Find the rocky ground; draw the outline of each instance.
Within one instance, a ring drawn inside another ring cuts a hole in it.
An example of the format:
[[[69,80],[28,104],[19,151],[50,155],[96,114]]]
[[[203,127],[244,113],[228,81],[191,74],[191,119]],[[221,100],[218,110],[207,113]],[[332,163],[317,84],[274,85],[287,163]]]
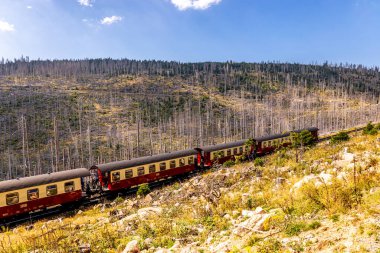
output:
[[[305,151],[282,150],[264,158],[264,166],[258,166],[259,163],[244,163],[226,168],[222,167],[155,190],[144,196],[117,197],[112,203],[99,204],[82,210],[77,210],[70,216],[51,220],[41,221],[29,226],[22,226],[0,234],[0,251],[7,252],[195,252],[380,252],[380,136],[359,135],[346,142],[334,145],[325,142]],[[300,155],[296,162],[296,153]]]

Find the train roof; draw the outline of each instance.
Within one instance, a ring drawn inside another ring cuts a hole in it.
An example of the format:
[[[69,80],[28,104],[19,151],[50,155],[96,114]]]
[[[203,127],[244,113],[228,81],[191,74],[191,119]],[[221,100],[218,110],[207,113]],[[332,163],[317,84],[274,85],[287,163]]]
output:
[[[92,166],[92,169],[96,168],[100,170],[102,173],[107,172],[115,170],[127,168],[134,167],[141,165],[149,164],[167,160],[174,159],[182,157],[189,156],[197,154],[197,151],[193,149],[187,149],[189,150],[185,150],[168,153],[142,157],[136,158],[129,160],[119,161]]]
[[[83,177],[90,176],[89,170],[85,168],[76,169],[58,172],[34,176],[15,179],[0,182],[0,193],[5,192],[21,189],[57,182],[62,181]]]
[[[210,152],[220,150],[231,148],[232,148],[245,145],[248,139],[246,139],[242,140],[233,142],[225,143],[221,144],[213,145],[202,147],[200,149],[206,152]]]
[[[315,132],[319,130],[319,129],[315,127],[311,127],[309,128],[301,129],[288,132],[282,133],[284,134],[279,134],[267,136],[255,138],[253,139],[256,140],[258,142],[260,142],[270,140],[281,138],[285,137],[290,135],[291,132],[294,132],[299,133],[304,130],[307,130],[311,132]]]

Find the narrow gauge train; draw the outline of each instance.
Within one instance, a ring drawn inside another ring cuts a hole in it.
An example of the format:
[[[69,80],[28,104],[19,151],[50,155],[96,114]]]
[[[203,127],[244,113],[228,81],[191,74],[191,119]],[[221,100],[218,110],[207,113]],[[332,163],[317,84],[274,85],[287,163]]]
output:
[[[223,163],[230,160],[234,160],[236,156],[246,155],[250,157],[261,156],[271,152],[277,148],[290,145],[292,141],[289,131],[287,133],[252,139],[248,142],[248,139],[229,143],[214,145],[169,153],[138,158],[130,160],[107,163],[93,166],[89,169],[83,168],[22,178],[0,182],[0,221],[30,212],[41,211],[60,205],[77,203],[94,195],[104,192],[114,192],[137,186],[141,184],[165,179],[198,170],[206,169],[217,163]],[[312,134],[316,141],[318,138],[318,128],[307,128]]]

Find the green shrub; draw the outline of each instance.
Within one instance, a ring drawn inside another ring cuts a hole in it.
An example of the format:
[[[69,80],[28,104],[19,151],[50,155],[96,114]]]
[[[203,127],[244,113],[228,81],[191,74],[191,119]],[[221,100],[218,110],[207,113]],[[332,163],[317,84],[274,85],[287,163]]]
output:
[[[373,122],[369,122],[363,130],[363,134],[366,135],[376,135],[378,132],[376,127],[375,129],[375,126],[371,123]]]
[[[339,220],[339,215],[338,214],[334,214],[329,218],[334,222],[340,221]]]
[[[319,221],[315,221],[311,222],[309,225],[308,223],[307,230],[313,230],[318,228],[322,225],[321,224]]]
[[[235,162],[231,160],[225,162],[224,161],[223,166],[229,168],[227,167],[231,167],[235,165]]]
[[[304,184],[301,188],[301,195],[304,200],[304,208],[308,207],[311,212],[322,210],[327,210],[331,213],[340,212],[345,212],[361,203],[363,197],[361,192],[365,189],[366,185],[371,182],[366,182],[367,179],[362,176],[358,176],[357,183],[356,187],[352,178],[347,182],[342,181],[338,180],[332,180],[329,185],[325,184],[319,187],[311,183]],[[367,180],[371,180],[370,178]]]
[[[117,204],[120,204],[124,202],[124,199],[120,196],[119,196],[113,201]]]
[[[247,203],[246,205],[248,209],[252,209],[254,207],[253,202],[253,200],[250,196],[250,198],[248,198]]]
[[[264,160],[261,158],[256,158],[254,161],[254,165],[257,166],[261,167],[264,166]]]
[[[261,244],[257,246],[257,252],[262,253],[269,253],[280,252],[282,246],[281,242],[276,239],[272,238],[267,240],[266,240],[260,243]]]
[[[238,164],[246,160],[247,159],[246,155],[242,155],[238,156],[236,154],[235,159],[235,164]]]
[[[252,234],[248,240],[247,242],[247,246],[253,246],[262,240],[262,239],[255,234]]]
[[[138,196],[144,196],[151,192],[149,185],[147,184],[143,184],[139,186],[137,193]]]
[[[299,242],[292,241],[294,242],[290,242],[288,245],[293,251],[294,252],[303,252],[304,250],[304,249],[301,243]]]
[[[303,231],[304,231],[307,226],[306,225],[304,222],[295,222],[288,224],[285,229],[285,233],[289,236],[294,236],[299,234]]]
[[[331,143],[334,144],[345,141],[349,140],[349,137],[347,133],[343,131],[340,132],[336,135],[332,137],[331,138]]]
[[[292,145],[294,147],[298,147],[305,146],[303,147],[311,146],[315,144],[315,139],[311,132],[307,130],[304,130],[299,133],[293,132],[291,133]]]

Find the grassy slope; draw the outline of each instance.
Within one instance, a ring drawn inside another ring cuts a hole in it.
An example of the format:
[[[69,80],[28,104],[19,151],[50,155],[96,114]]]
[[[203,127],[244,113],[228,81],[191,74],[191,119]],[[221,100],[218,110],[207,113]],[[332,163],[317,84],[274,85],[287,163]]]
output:
[[[99,205],[80,212],[70,217],[49,221],[41,221],[34,224],[34,228],[29,231],[24,225],[0,235],[0,252],[20,252],[39,249],[45,252],[66,252],[70,250],[77,250],[79,245],[89,244],[93,252],[121,252],[129,241],[137,238],[140,248],[152,252],[160,248],[172,248],[173,253],[184,247],[197,251],[210,252],[221,252],[220,245],[227,241],[226,252],[276,252],[323,251],[327,252],[349,250],[356,252],[378,252],[380,248],[380,202],[380,190],[375,187],[380,187],[380,147],[379,136],[364,136],[360,135],[353,138],[348,142],[337,145],[323,143],[307,151],[302,155],[300,163],[296,163],[294,150],[281,151],[266,157],[264,167],[256,167],[250,162],[206,173],[184,182],[180,182],[155,190],[144,198],[116,199],[109,208]],[[248,228],[239,233],[234,231],[249,218],[242,216],[242,210],[252,210],[261,207],[272,214],[258,230]],[[331,179],[324,181],[320,179],[313,180],[298,189],[294,189],[294,184],[306,176],[317,175],[322,173],[331,175]],[[345,146],[356,156],[352,163],[342,160],[342,151]],[[140,209],[153,206],[153,212],[143,214]],[[284,184],[276,184],[275,179],[280,177],[285,179]],[[262,171],[263,177],[257,179],[258,171]],[[353,163],[357,173],[354,177]]]

